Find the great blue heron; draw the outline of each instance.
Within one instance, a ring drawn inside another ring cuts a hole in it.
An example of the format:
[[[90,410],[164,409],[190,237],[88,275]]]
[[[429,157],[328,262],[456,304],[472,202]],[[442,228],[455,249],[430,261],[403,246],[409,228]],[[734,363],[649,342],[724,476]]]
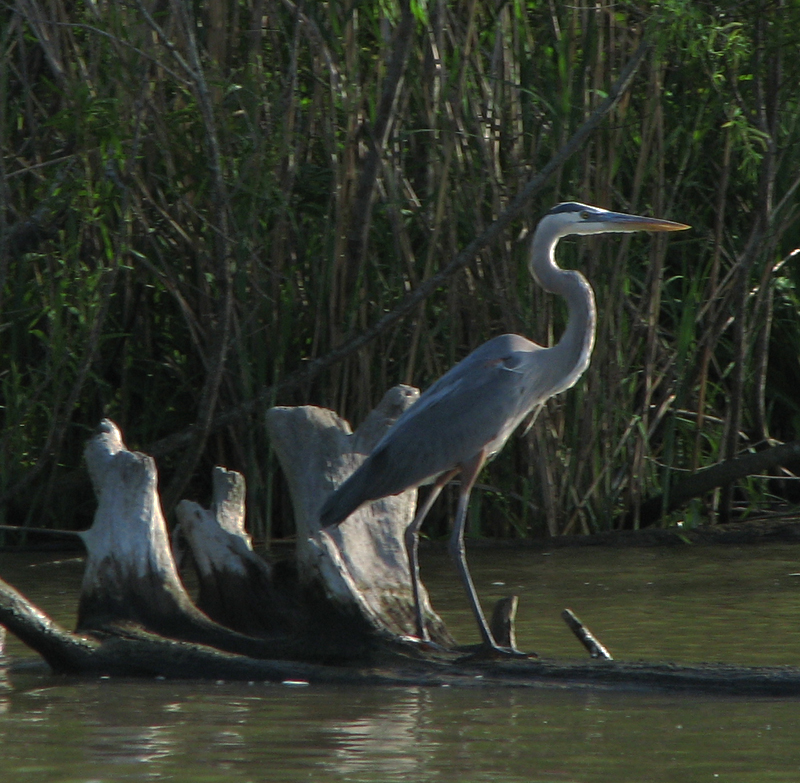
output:
[[[497,646],[485,619],[466,562],[463,539],[466,514],[471,489],[485,461],[500,450],[513,431],[528,414],[552,396],[572,387],[588,366],[595,338],[596,310],[592,287],[579,271],[559,269],[553,253],[561,237],[618,232],[683,230],[690,227],[676,222],[613,212],[571,201],[554,207],[541,219],[533,235],[528,265],[533,278],[547,291],[565,297],[568,308],[568,323],[559,343],[547,349],[517,334],[500,335],[480,346],[438,380],[391,427],[359,468],[327,499],[320,514],[323,528],[341,523],[362,504],[432,482],[433,487],[406,530],[404,540],[408,555],[416,617],[416,630],[420,640],[428,640],[420,601],[418,555],[418,530],[444,485],[460,472],[461,478],[455,521],[449,547],[475,615],[484,646],[499,652],[510,652]]]

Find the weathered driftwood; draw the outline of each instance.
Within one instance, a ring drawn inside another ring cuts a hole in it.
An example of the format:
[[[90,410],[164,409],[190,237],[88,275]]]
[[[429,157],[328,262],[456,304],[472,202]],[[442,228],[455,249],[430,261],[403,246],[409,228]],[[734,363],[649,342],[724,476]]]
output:
[[[167,531],[158,496],[155,462],[146,455],[129,451],[124,445],[120,431],[112,422],[105,419],[85,449],[85,458],[98,502],[93,524],[82,536],[87,553],[78,614],[78,629],[102,628],[109,620],[141,623],[157,631],[166,630],[175,625],[204,624],[207,620],[195,607],[184,588],[171,555]]]
[[[497,601],[494,608],[489,625],[493,638],[499,646],[513,650],[517,650],[515,630],[515,619],[519,601],[518,596],[512,595]]]
[[[79,603],[78,631],[131,635],[141,631],[157,634],[173,640],[208,645],[224,651],[260,658],[343,659],[364,656],[363,641],[348,627],[349,634],[339,640],[336,634],[321,634],[322,627],[311,629],[299,622],[290,632],[279,622],[265,623],[256,638],[216,622],[195,605],[181,581],[172,553],[157,490],[157,474],[152,458],[125,448],[119,428],[105,419],[87,446],[85,455],[99,504],[92,527],[81,535],[88,553]],[[227,536],[227,551],[212,553],[207,538],[190,533],[189,542],[207,542],[193,550],[194,561],[205,567],[228,556],[228,570],[237,570],[232,564],[237,557],[240,569],[250,573],[250,583],[269,581],[269,568],[256,571],[252,554],[245,546],[229,546],[233,538]],[[230,521],[237,506],[235,482],[226,489],[222,480],[216,497],[219,516]],[[190,506],[183,509],[191,531],[212,528],[207,516]],[[281,619],[283,610],[272,606],[260,609],[263,616]],[[251,599],[263,599],[270,594],[266,588]],[[217,541],[231,531],[217,529]]]
[[[190,552],[197,572],[199,588],[197,606],[216,621],[243,633],[258,636],[266,632],[287,631],[291,627],[286,596],[280,594],[275,585],[273,570],[269,563],[253,551],[252,542],[245,528],[245,481],[241,474],[218,467],[213,472],[213,492],[211,509],[205,509],[195,502],[183,499],[176,508],[177,524],[172,533],[173,553],[178,564]]]
[[[157,476],[154,461],[144,454],[129,451],[124,445],[120,431],[112,422],[105,419],[85,449],[85,457],[98,502],[93,524],[82,536],[87,552],[78,611],[78,631],[105,630],[111,625],[133,624],[170,637],[205,643],[222,644],[235,638],[231,632],[215,623],[195,606],[182,584],[170,550],[168,534],[157,490]],[[243,650],[253,651],[246,639],[242,637]]]
[[[407,555],[403,542],[404,531],[413,518],[417,492],[412,490],[365,505],[339,526],[325,531],[320,531],[319,512],[326,497],[358,467],[388,428],[418,397],[418,390],[407,386],[397,386],[387,392],[377,407],[354,433],[347,422],[330,410],[313,407],[273,408],[267,413],[267,426],[275,449],[287,479],[293,503],[297,533],[296,557],[299,577],[306,585],[318,585],[330,603],[366,619],[375,630],[395,637],[414,634],[414,608]],[[427,593],[423,588],[421,598],[427,626],[434,642],[450,646],[453,641],[441,619],[432,609]]]
[[[639,688],[756,695],[800,695],[800,668],[698,666],[600,661],[569,663],[541,660],[474,660],[453,649],[431,649],[402,641],[409,613],[395,605],[409,600],[398,577],[398,592],[388,603],[390,619],[377,626],[370,621],[381,604],[364,602],[363,593],[370,575],[362,570],[358,584],[352,571],[319,564],[320,556],[365,568],[370,558],[382,556],[381,538],[368,538],[367,553],[351,557],[348,534],[329,541],[315,527],[314,516],[321,500],[308,497],[302,519],[309,539],[298,563],[313,563],[312,575],[281,585],[287,571],[257,563],[243,526],[243,485],[237,476],[218,470],[212,509],[183,503],[180,525],[206,589],[222,620],[225,602],[244,591],[261,591],[257,600],[275,604],[281,611],[250,614],[246,619],[258,633],[258,639],[222,626],[195,606],[183,585],[171,554],[156,488],[155,468],[150,458],[126,450],[117,427],[106,421],[87,448],[87,459],[99,500],[95,523],[82,537],[88,549],[78,632],[63,629],[0,579],[0,623],[36,651],[55,672],[72,674],[333,683],[486,686],[577,686]],[[324,492],[352,466],[380,433],[357,445],[368,429],[351,436],[338,418],[322,416],[334,431],[323,438],[342,439],[348,446],[330,466],[319,449],[310,452],[322,463]],[[497,608],[497,636],[504,628],[513,647],[513,597]],[[330,603],[327,594],[340,595],[314,579],[329,572],[344,585],[349,603]],[[321,417],[304,409],[302,436],[311,440]],[[375,517],[368,515],[363,526],[374,531]],[[235,591],[223,584],[232,574]],[[402,541],[402,522],[394,534]]]

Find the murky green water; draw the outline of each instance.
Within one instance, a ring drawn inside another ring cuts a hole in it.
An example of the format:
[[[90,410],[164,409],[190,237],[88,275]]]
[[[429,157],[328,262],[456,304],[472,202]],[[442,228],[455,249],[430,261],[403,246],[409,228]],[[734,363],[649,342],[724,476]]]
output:
[[[489,690],[299,687],[258,684],[184,683],[73,679],[16,671],[5,679],[0,668],[0,780],[40,782],[171,781],[460,781],[715,782],[800,781],[800,700],[761,700],[556,689]],[[509,591],[521,594],[517,634],[520,646],[558,657],[585,655],[558,616],[569,605],[620,659],[721,660],[746,664],[800,663],[800,547],[763,546],[751,548],[616,549],[469,552],[474,575],[487,604]],[[0,555],[0,574],[67,625],[73,622],[81,565],[69,557]],[[423,574],[436,604],[462,642],[477,640],[464,600],[444,556],[423,551]],[[31,654],[11,639],[7,650],[14,661]]]

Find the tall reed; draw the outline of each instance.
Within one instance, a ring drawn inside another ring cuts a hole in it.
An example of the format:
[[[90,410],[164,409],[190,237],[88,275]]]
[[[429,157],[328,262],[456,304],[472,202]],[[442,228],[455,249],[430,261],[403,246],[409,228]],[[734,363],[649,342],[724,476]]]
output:
[[[267,404],[318,404],[333,407],[356,424],[396,382],[426,386],[483,340],[504,331],[521,332],[545,344],[557,339],[565,323],[563,305],[537,288],[525,269],[526,239],[541,212],[560,200],[572,199],[689,222],[694,230],[668,240],[631,237],[561,243],[562,263],[583,269],[596,288],[600,314],[596,355],[582,384],[548,404],[527,433],[514,439],[482,476],[474,507],[473,534],[513,536],[557,535],[652,523],[638,514],[642,503],[691,471],[767,443],[799,437],[800,325],[796,287],[798,152],[800,10],[783,0],[716,6],[680,0],[628,4],[395,0],[373,5],[260,0],[80,5],[21,0],[2,9],[0,76],[0,268],[2,433],[0,437],[0,493],[5,523],[66,527],[84,524],[92,506],[79,467],[86,435],[104,414],[118,421],[132,446],[156,453],[168,503],[187,493],[204,499],[213,463],[241,470],[248,477],[250,526],[258,536],[291,534],[291,513],[262,425]],[[286,386],[281,383],[376,323],[484,231],[592,113],[643,40],[652,45],[628,93],[586,144],[563,164],[514,225],[414,309],[349,355]],[[785,476],[743,484],[678,516],[687,525],[793,494]]]

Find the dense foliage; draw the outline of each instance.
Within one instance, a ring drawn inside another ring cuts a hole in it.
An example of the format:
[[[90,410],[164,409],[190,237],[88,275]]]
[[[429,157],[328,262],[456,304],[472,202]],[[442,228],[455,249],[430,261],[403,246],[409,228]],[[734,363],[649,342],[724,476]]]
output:
[[[551,343],[563,329],[564,308],[532,283],[525,268],[526,236],[543,210],[565,199],[690,222],[694,230],[671,238],[619,237],[563,242],[560,262],[583,269],[596,288],[600,315],[597,346],[590,370],[577,388],[548,403],[526,435],[515,437],[482,477],[485,491],[473,493],[473,533],[522,536],[590,531],[637,523],[640,503],[693,470],[771,441],[800,438],[800,315],[796,288],[800,163],[800,7],[792,0],[554,3],[541,0],[384,0],[380,4],[243,0],[66,3],[19,0],[0,9],[0,416],[0,496],[6,524],[65,527],[84,524],[91,508],[79,462],[86,437],[103,415],[119,423],[131,446],[157,455],[168,505],[185,493],[203,500],[212,463],[243,471],[248,481],[250,525],[259,536],[291,534],[291,514],[264,430],[262,414],[268,404],[325,404],[357,424],[390,386],[402,381],[424,387],[483,340],[508,330]],[[313,361],[368,330],[489,226],[595,110],[642,41],[651,45],[628,93],[584,145],[551,175],[516,222],[417,307],[355,351],[319,367]],[[686,524],[792,493],[788,481],[755,480],[689,509]]]

